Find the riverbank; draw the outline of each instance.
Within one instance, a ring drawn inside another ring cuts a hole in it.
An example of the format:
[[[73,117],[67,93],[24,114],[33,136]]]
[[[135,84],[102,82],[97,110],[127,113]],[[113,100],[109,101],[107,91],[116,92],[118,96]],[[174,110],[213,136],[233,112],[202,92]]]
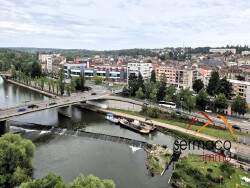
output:
[[[155,126],[159,128],[163,128],[167,130],[171,131],[175,133],[176,132],[179,134],[185,135],[192,139],[198,140],[196,139],[198,136],[199,140],[210,140],[214,142],[218,140],[220,140],[222,143],[229,139],[223,139],[216,137],[208,135],[201,133],[197,133],[194,137],[195,131],[191,130],[186,131],[186,128],[184,128],[173,125],[168,124],[163,122],[157,121],[152,118],[152,122]],[[106,113],[112,113],[117,116],[124,117],[130,119],[135,119],[142,122],[147,123],[145,120],[147,117],[128,114],[129,113],[119,112],[114,110],[106,109],[99,109],[99,112]],[[250,148],[250,146],[241,144],[239,144],[238,152],[234,149],[237,148],[237,143],[232,141],[231,142],[231,150],[232,154],[236,155],[238,153],[242,153],[240,154],[245,156],[244,157],[249,159],[250,157],[250,152],[249,154]]]
[[[166,169],[169,165],[170,164],[173,153],[173,151],[165,145],[161,146],[153,144],[147,144],[145,148],[144,148],[147,153],[146,164],[147,168],[148,168],[151,175],[152,176],[155,174],[163,175]]]
[[[10,79],[6,79],[4,77],[4,80],[6,80],[6,81],[19,86],[22,87],[35,91],[49,97],[54,98],[57,96],[54,94],[52,94],[43,90],[42,90],[29,86],[26,85]]]

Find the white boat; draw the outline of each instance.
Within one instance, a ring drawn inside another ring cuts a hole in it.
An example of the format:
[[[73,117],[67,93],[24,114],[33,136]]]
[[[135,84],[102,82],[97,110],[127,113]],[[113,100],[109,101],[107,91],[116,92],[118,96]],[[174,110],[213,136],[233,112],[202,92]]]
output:
[[[106,115],[105,119],[106,119],[111,122],[116,124],[119,123],[119,119],[114,117],[113,114],[110,113]]]

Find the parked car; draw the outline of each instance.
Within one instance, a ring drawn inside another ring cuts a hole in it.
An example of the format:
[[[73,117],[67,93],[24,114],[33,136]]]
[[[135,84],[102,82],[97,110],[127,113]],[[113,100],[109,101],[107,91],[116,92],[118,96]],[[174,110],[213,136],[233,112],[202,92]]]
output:
[[[96,95],[96,93],[94,92],[92,93],[90,94],[92,95]]]
[[[55,102],[50,102],[49,105],[54,105],[58,103]]]
[[[178,110],[176,110],[176,114],[182,114],[182,112]]]
[[[232,128],[237,130],[241,130],[241,128],[237,125],[233,125]]]
[[[28,108],[38,108],[38,106],[34,104],[30,104],[29,106],[28,104]]]
[[[21,112],[26,111],[26,108],[20,108],[19,107],[18,112]]]
[[[149,103],[148,102],[144,102],[144,105],[149,105]]]
[[[212,110],[206,109],[205,112],[210,113],[212,113]]]

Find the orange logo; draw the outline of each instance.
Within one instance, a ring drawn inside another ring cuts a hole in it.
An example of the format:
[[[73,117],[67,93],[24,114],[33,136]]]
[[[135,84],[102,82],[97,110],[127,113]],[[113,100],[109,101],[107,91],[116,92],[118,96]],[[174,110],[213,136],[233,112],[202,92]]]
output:
[[[215,126],[217,128],[214,122],[212,121],[217,117],[220,117],[221,118],[230,131],[231,133],[234,137],[237,143],[237,147],[239,147],[239,145],[236,137],[232,129],[227,121],[224,117],[225,116],[219,115],[217,113],[216,117],[212,118],[214,119],[210,119],[205,113],[201,112],[200,111],[197,115],[192,121],[186,131],[189,130],[190,127],[193,123],[197,117],[199,113],[206,117],[209,121],[210,122],[208,122],[202,126],[199,130],[196,131],[194,135],[201,131],[203,129],[208,125],[211,123],[213,123]]]

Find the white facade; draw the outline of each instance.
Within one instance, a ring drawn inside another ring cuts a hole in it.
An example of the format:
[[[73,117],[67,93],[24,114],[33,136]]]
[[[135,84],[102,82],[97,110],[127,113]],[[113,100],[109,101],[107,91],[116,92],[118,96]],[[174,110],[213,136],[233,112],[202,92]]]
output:
[[[150,63],[128,63],[128,74],[127,74],[129,78],[130,73],[131,74],[136,74],[134,75],[139,76],[139,74],[140,72],[144,80],[150,79],[152,70],[152,64]]]
[[[47,70],[50,74],[52,71],[52,57],[47,57]]]
[[[250,51],[242,51],[242,55],[250,55]]]
[[[226,49],[209,49],[209,52],[214,53],[218,53],[223,54],[227,52],[232,52],[234,55],[236,53],[236,49],[230,48]]]

